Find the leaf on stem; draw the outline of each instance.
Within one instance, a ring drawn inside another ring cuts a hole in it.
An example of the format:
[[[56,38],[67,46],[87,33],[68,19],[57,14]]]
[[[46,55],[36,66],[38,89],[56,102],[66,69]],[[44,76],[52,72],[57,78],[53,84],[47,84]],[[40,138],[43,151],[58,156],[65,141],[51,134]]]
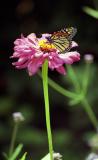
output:
[[[14,152],[8,160],[16,160],[16,159],[20,153],[23,147],[23,144],[19,144],[16,148]]]
[[[98,19],[98,11],[91,8],[87,6],[85,6],[84,8],[83,6],[83,11],[94,18]]]
[[[26,158],[27,153],[24,153],[24,154],[20,160],[25,160]]]

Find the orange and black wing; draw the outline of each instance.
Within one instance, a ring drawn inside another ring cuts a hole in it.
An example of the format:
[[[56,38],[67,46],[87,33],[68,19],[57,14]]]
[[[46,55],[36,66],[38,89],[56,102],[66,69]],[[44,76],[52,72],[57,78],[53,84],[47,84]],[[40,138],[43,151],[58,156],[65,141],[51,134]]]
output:
[[[77,32],[76,28],[70,27],[68,28],[65,29],[65,28],[59,31],[53,33],[50,38],[50,42],[61,52],[64,52],[65,50],[65,52],[69,51],[71,47],[72,39],[76,33]]]

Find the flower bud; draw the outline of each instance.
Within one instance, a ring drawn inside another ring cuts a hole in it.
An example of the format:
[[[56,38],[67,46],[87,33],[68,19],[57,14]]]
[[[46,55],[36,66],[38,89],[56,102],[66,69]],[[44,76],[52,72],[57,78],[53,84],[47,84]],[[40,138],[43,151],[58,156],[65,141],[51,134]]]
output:
[[[59,153],[53,153],[53,159],[56,160],[62,160],[62,155]]]
[[[21,112],[16,112],[12,114],[14,122],[16,123],[19,122],[24,121],[24,118]]]
[[[92,63],[94,59],[94,56],[91,54],[85,54],[84,57],[85,62],[90,63]]]
[[[87,160],[98,160],[98,155],[94,153],[90,153],[86,159]]]

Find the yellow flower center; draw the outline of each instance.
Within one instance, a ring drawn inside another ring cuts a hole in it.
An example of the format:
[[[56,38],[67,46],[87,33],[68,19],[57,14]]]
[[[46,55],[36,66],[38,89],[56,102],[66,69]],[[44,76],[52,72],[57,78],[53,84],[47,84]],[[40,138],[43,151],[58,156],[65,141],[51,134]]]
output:
[[[44,51],[49,51],[53,49],[56,49],[54,45],[50,43],[46,40],[40,40],[39,43],[40,48]]]

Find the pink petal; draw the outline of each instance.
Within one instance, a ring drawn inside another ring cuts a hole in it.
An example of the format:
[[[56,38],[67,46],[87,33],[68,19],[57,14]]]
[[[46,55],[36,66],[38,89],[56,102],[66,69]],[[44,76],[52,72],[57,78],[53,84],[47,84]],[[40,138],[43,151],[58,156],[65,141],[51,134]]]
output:
[[[35,34],[33,33],[27,36],[29,42],[36,46],[36,48],[39,48],[38,44],[38,40]],[[34,47],[34,46],[33,45],[33,47]]]
[[[27,67],[28,69],[29,74],[30,76],[35,74],[42,65],[44,62],[44,58],[42,57],[38,58],[33,58],[31,62],[29,63]]]
[[[59,59],[58,53],[54,52],[51,52],[49,55],[48,62],[49,60],[49,68],[54,69],[54,68],[58,68],[59,66],[63,65],[63,61],[60,57]]]
[[[41,38],[45,39],[46,38],[51,36],[51,34],[45,33],[44,35],[43,33]]]
[[[63,60],[65,64],[71,64],[76,61],[79,61],[80,59],[80,54],[76,51],[72,51],[74,52],[68,52],[64,54],[59,54],[59,57]]]
[[[55,69],[61,74],[66,75],[66,72],[64,67],[62,66],[59,67]]]
[[[71,47],[74,48],[74,47],[78,47],[78,44],[74,41],[72,41],[72,43]]]

